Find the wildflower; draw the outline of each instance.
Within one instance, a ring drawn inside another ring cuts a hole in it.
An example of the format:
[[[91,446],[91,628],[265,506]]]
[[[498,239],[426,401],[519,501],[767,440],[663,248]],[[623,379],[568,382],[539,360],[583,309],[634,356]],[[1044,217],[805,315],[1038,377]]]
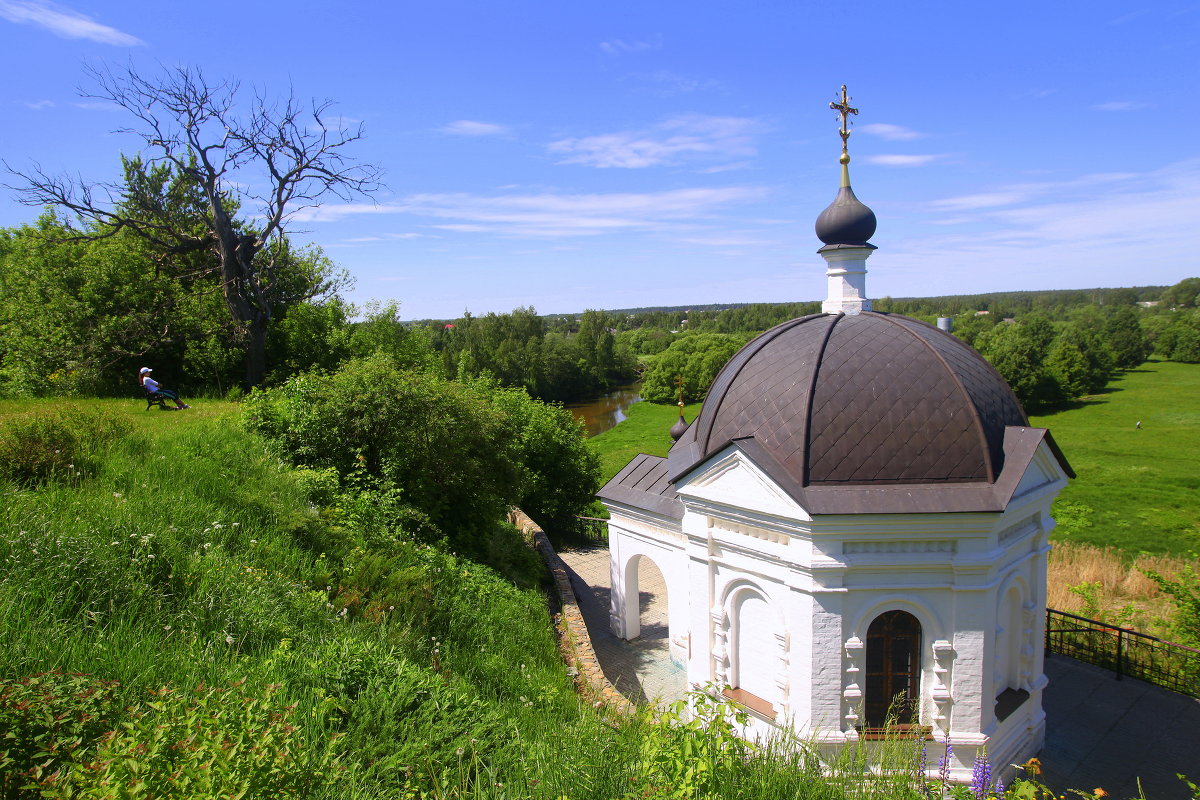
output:
[[[991,766],[984,753],[980,752],[976,756],[974,760],[970,789],[976,800],[985,800],[991,780]]]
[[[456,749],[456,755],[461,758],[464,754],[464,749],[460,747]]]
[[[1041,763],[1038,758],[1034,757],[1029,759],[1024,765],[1024,769],[1029,776],[1034,777],[1040,776],[1043,772]]]
[[[1109,797],[1108,793],[1102,788],[1097,787],[1093,791],[1094,797],[1100,798]]]
[[[231,635],[227,634],[225,638],[226,644],[232,646],[234,643],[234,639]]]

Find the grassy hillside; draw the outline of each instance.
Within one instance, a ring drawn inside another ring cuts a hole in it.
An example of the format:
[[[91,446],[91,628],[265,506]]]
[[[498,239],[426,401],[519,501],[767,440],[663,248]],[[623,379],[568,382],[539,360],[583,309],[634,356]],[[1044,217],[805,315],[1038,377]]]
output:
[[[1049,428],[1078,475],[1063,492],[1055,507],[1057,539],[1119,548],[1129,553],[1162,553],[1183,556],[1200,552],[1200,403],[1200,365],[1171,362],[1150,362],[1113,380],[1105,393],[1090,397],[1068,410],[1031,419],[1032,424]]]
[[[1049,428],[1078,475],[1063,492],[1055,507],[1057,539],[1119,548],[1132,556],[1140,552],[1186,556],[1200,551],[1200,410],[1200,365],[1166,362],[1149,362],[1117,378],[1103,394],[1090,397],[1065,410],[1031,419],[1032,424]],[[613,476],[638,452],[664,456],[672,443],[667,432],[677,417],[676,407],[642,402],[630,407],[627,420],[588,442],[600,456],[605,480]],[[699,404],[686,408],[686,417],[691,421],[699,410]]]
[[[563,666],[540,589],[519,589],[486,567],[401,538],[376,548],[356,536],[355,525],[370,509],[313,506],[317,477],[293,470],[238,425],[236,406],[205,401],[190,411],[165,413],[123,401],[0,404],[0,447],[39,468],[40,479],[0,483],[0,728],[16,738],[0,741],[0,796],[9,798],[90,788],[98,798],[118,783],[144,781],[156,797],[214,797],[239,786],[255,797],[416,797],[435,790],[452,797],[473,785],[520,781],[519,796],[613,797],[623,791],[636,740],[616,734],[577,697]],[[594,764],[581,788],[563,761],[570,757]],[[130,726],[105,744],[98,736],[122,722]],[[603,756],[615,748],[627,754],[616,763]],[[173,743],[172,734],[193,743],[182,750]],[[217,771],[225,783],[205,783]],[[28,780],[37,790],[17,791]],[[46,762],[38,776],[26,771]]]
[[[209,401],[184,412],[144,412],[137,401],[0,403],[0,731],[0,797],[5,798],[468,798],[822,798],[870,796],[915,797],[905,768],[889,779],[865,778],[858,752],[827,777],[798,745],[754,752],[730,734],[723,707],[705,706],[708,724],[660,725],[641,718],[613,720],[578,697],[560,655],[543,591],[520,588],[485,566],[378,526],[373,496],[331,492],[326,475],[292,468],[239,424],[236,406]],[[914,742],[898,742],[897,763],[910,763]]]

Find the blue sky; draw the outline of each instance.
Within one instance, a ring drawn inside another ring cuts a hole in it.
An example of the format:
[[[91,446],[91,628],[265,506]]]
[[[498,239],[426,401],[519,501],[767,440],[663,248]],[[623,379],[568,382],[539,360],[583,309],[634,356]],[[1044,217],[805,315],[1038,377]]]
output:
[[[330,202],[292,225],[354,275],[353,301],[397,300],[405,318],[443,318],[533,305],[541,314],[640,306],[822,299],[826,285],[811,223],[836,193],[840,142],[831,102],[844,82],[860,112],[850,141],[854,189],[880,218],[867,286],[870,297],[1174,283],[1200,273],[1200,4],[1185,2],[864,3],[534,0],[330,3],[214,0],[205,3],[0,0],[0,155],[11,164],[111,181],[137,140],[112,132],[126,122],[119,112],[79,97],[84,67],[190,65],[268,92],[332,99],[345,119],[364,123],[367,137],[353,153],[385,169],[386,188],[368,202]],[[31,221],[38,213],[0,193],[0,227]]]

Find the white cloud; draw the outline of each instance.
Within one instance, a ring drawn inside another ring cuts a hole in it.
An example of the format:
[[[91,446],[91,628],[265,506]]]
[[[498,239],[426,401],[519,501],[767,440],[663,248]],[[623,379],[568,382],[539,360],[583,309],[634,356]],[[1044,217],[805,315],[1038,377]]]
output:
[[[889,265],[899,273],[924,274],[940,288],[888,286],[884,293],[899,295],[969,292],[982,274],[994,275],[993,289],[1168,284],[1177,282],[1190,268],[1184,255],[1200,247],[1200,161],[1195,159],[1143,174],[1091,174],[1059,182],[1023,185],[996,193],[995,199],[1007,198],[1009,208],[994,208],[952,221],[976,223],[970,233],[921,234],[906,242],[896,242],[888,247]]]
[[[38,101],[25,103],[26,107],[36,111],[54,107],[56,105],[52,100],[44,99]]]
[[[444,133],[467,136],[489,136],[505,134],[509,129],[504,125],[468,120],[459,120],[448,124],[440,129]]]
[[[1109,112],[1125,112],[1145,109],[1150,106],[1146,103],[1126,101],[1111,101],[1091,106],[1095,110]]]
[[[75,39],[85,39],[105,44],[127,47],[145,45],[136,37],[95,21],[76,11],[42,0],[0,0],[0,17],[17,24],[30,24],[41,27],[62,38]]]
[[[905,141],[923,138],[926,134],[898,125],[883,123],[873,123],[855,127],[855,130],[890,141]]]
[[[643,86],[639,87],[636,91],[659,96],[671,96],[706,91],[714,91],[722,88],[722,83],[710,78],[702,78],[684,75],[665,70],[660,70],[650,73],[635,73],[628,76],[629,80],[643,82]]]
[[[302,211],[295,219],[310,222],[332,221],[359,214],[402,213],[436,220],[435,227],[441,230],[514,236],[554,237],[589,236],[607,233],[650,232],[683,229],[713,215],[722,207],[763,200],[768,192],[762,186],[683,189],[649,193],[576,194],[547,193],[489,196],[455,193],[414,195],[386,205],[351,204],[327,205]]]
[[[675,164],[690,158],[722,158],[751,156],[757,152],[751,135],[759,125],[755,120],[747,118],[688,115],[669,119],[650,130],[622,132],[558,140],[547,145],[551,152],[567,154],[559,163],[599,167],[639,168]]]
[[[121,107],[114,103],[101,101],[82,101],[72,103],[73,106],[84,110],[101,111],[115,111],[122,110]]]
[[[881,154],[877,155],[866,156],[865,160],[869,163],[887,166],[912,167],[923,166],[944,158],[943,154],[908,155],[902,154]]]
[[[1068,180],[1023,183],[999,187],[992,191],[947,198],[933,202],[931,206],[938,211],[970,211],[1016,205],[1030,202],[1040,197],[1062,198],[1068,196],[1084,197],[1095,194],[1097,186],[1105,185],[1109,187],[1116,184],[1126,183],[1139,177],[1136,173],[1092,173]],[[1114,188],[1106,188],[1105,192],[1112,192]]]
[[[636,40],[628,41],[620,39],[614,39],[601,42],[599,46],[604,53],[611,56],[617,56],[641,52],[662,50],[662,34],[657,34],[647,40]]]

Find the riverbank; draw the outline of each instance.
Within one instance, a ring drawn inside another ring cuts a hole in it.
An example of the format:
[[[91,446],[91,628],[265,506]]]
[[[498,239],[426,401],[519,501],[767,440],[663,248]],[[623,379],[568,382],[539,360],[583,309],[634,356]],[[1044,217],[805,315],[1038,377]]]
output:
[[[679,412],[677,405],[662,405],[646,402],[642,402],[628,408],[626,420],[612,429],[588,440],[588,445],[599,456],[601,463],[602,481],[608,481],[635,456],[640,453],[665,457],[673,441],[670,437],[670,427],[677,421]],[[689,422],[693,421],[700,411],[701,403],[685,406],[684,413],[685,419]]]
[[[575,418],[583,422],[586,429],[586,435],[591,438],[611,429],[625,420],[629,408],[642,400],[640,393],[640,383],[635,383],[626,386],[618,387],[611,392],[598,398],[584,402],[566,404],[565,408],[570,411]]]

